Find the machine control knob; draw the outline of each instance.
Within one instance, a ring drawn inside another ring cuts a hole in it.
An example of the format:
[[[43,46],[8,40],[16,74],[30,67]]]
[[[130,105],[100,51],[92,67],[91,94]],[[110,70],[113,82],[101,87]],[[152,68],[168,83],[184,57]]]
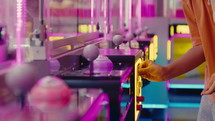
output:
[[[92,44],[89,45],[85,46],[87,47],[84,47],[83,51],[83,55],[88,61],[92,61],[96,59],[97,58],[99,54],[99,50],[98,47]]]
[[[144,96],[137,96],[137,101],[139,102],[143,102],[144,100]]]
[[[132,33],[127,33],[125,38],[126,38],[127,41],[131,41],[134,37],[134,34]]]
[[[142,105],[136,105],[136,109],[138,110],[142,110]]]
[[[120,45],[123,41],[123,37],[120,35],[115,35],[113,38],[113,42],[116,46]]]

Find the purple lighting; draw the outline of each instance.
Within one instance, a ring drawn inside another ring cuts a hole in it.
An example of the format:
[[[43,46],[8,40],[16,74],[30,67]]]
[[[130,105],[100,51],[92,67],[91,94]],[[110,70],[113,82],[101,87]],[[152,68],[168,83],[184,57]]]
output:
[[[23,55],[22,54],[22,46],[21,48],[22,42],[25,38],[25,30],[26,22],[25,24],[26,20],[26,0],[17,0],[16,3],[16,14],[17,12],[16,17],[17,21],[16,26],[16,42],[17,46],[16,51],[16,62],[19,64],[21,64],[23,60],[22,59]]]
[[[94,16],[95,18],[94,13],[94,0],[91,0],[91,32],[94,32]]]
[[[142,27],[142,23],[141,25],[142,21],[141,17],[142,19],[142,12],[141,14],[142,10],[141,8],[142,6],[142,0],[138,0],[138,28],[141,28]]]
[[[106,108],[105,105],[107,105],[109,101],[108,96],[108,95],[104,93],[102,94],[97,98],[88,111],[83,117],[81,120],[82,121],[88,121],[95,120],[97,116],[102,110],[103,109],[105,108],[107,110],[107,114],[105,115],[109,115],[110,111],[109,113],[109,109],[108,105]],[[107,116],[106,120],[109,121],[109,116]]]
[[[128,21],[129,27],[129,31],[131,34],[132,30],[132,0],[129,0],[129,14],[128,12],[129,16],[129,23]]]
[[[104,40],[107,40],[107,34],[108,24],[107,26],[108,22],[108,20],[107,13],[108,15],[108,10],[107,5],[108,7],[108,1],[106,0],[104,0],[104,6],[103,4],[104,8]]]
[[[147,17],[155,17],[156,12],[155,14],[156,5],[155,7],[155,1],[153,0],[143,0],[142,7],[142,16]]]
[[[96,8],[95,12],[96,10],[96,24],[100,23],[99,22],[99,21],[101,14],[101,10],[100,12],[101,8],[101,1],[100,0],[96,0],[96,4],[97,3],[95,7],[96,7],[95,10]]]
[[[170,80],[167,80],[166,83],[166,90],[169,90],[170,88]]]
[[[119,15],[120,13],[119,17],[120,15],[119,20],[120,24],[119,22],[120,25],[120,31],[123,31],[124,30],[123,23],[123,13],[124,9],[123,11],[124,0],[120,0],[119,3],[120,1],[119,6],[120,10]]]

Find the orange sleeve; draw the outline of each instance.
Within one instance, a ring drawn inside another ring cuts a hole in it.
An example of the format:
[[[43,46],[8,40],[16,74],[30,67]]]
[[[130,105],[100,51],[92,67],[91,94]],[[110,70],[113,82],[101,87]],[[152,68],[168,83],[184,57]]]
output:
[[[201,41],[200,37],[199,30],[198,26],[196,22],[196,18],[192,8],[191,8],[192,6],[190,2],[187,1],[189,0],[182,0],[182,2],[184,13],[186,17],[187,22],[190,30],[191,38],[193,46],[197,46],[202,44]]]

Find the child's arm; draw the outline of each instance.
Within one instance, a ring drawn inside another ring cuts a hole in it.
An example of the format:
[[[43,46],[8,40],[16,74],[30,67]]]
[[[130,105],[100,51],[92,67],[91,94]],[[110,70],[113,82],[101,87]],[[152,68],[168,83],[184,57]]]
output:
[[[189,71],[193,69],[203,63],[205,60],[203,49],[201,45],[197,46],[195,46],[192,48],[190,50],[177,60],[171,63],[166,66],[162,66],[157,64],[153,62],[148,60],[139,65],[139,73],[142,77],[147,79],[151,81],[157,81],[155,82],[164,81],[173,78]]]

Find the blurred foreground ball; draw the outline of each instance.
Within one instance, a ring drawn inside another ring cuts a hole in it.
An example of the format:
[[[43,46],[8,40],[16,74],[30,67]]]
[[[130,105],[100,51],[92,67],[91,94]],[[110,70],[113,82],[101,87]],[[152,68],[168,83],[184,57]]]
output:
[[[64,81],[56,77],[51,76],[47,76],[39,80],[37,84],[32,88],[28,96],[28,100],[30,105],[42,111],[55,111],[59,109],[62,109],[68,106],[70,102],[71,90],[64,82]]]
[[[31,66],[27,64],[23,64],[21,65],[17,65],[11,68],[8,73],[7,72],[5,79],[6,77],[6,83],[12,90],[24,92],[29,90],[36,82],[36,73],[35,69]]]

